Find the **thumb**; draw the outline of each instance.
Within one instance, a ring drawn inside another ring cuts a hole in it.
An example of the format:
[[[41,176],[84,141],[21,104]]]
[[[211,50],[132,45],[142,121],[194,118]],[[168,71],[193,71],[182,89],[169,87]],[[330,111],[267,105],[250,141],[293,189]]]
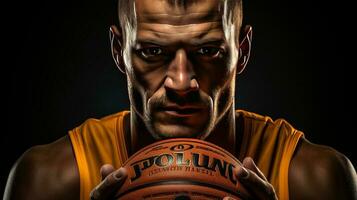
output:
[[[120,168],[116,170],[115,170],[109,174],[106,174],[111,171],[112,171],[113,166],[109,165],[105,165],[101,167],[101,174],[103,179],[100,184],[95,187],[91,192],[90,195],[90,199],[93,200],[97,200],[114,199],[115,195],[124,183],[127,177],[127,173],[125,169],[124,168]]]
[[[103,180],[110,174],[115,171],[114,167],[112,165],[108,164],[105,164],[101,167],[100,172],[101,176],[101,180]]]

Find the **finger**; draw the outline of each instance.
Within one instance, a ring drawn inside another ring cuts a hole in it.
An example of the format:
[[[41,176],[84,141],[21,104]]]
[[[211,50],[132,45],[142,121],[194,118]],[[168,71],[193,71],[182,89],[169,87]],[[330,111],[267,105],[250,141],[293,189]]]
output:
[[[251,170],[256,173],[259,177],[266,181],[267,181],[267,178],[265,176],[257,166],[251,157],[246,157],[243,161],[243,166],[247,169]]]
[[[103,180],[111,173],[115,171],[114,167],[113,166],[109,164],[106,164],[102,166],[100,170],[101,178],[101,180]]]
[[[90,199],[93,200],[103,200],[113,198],[119,189],[123,184],[125,181],[127,176],[127,172],[124,168],[120,168],[106,176],[104,180],[96,187],[93,189],[90,195]]]
[[[259,199],[273,200],[277,199],[274,188],[273,187],[270,183],[263,179],[258,176],[254,171],[247,169],[242,166],[239,166],[237,174],[237,177],[240,182],[251,194]]]

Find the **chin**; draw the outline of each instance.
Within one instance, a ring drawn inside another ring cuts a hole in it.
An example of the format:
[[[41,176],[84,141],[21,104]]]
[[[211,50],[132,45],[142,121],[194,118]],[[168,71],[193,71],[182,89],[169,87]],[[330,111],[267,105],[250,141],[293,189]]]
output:
[[[189,138],[200,138],[201,135],[203,135],[203,130],[201,129],[197,129],[190,127],[178,125],[158,125],[157,127],[153,126],[155,127],[152,133],[155,138],[157,139],[176,138],[182,137]]]

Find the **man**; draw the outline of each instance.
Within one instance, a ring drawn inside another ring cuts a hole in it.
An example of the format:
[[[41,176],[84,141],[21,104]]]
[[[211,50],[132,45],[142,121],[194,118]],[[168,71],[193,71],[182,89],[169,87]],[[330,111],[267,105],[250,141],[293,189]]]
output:
[[[236,74],[244,70],[249,58],[252,38],[252,29],[249,25],[241,29],[242,13],[241,2],[237,0],[136,0],[119,0],[120,27],[112,26],[110,30],[113,58],[120,70],[126,74],[131,107],[129,111],[125,111],[97,120],[91,119],[74,129],[66,136],[51,144],[31,148],[20,158],[11,171],[5,193],[5,199],[112,199],[127,176],[127,172],[120,167],[127,158],[141,148],[157,140],[175,137],[193,137],[209,141],[223,147],[243,161],[243,166],[238,169],[236,175],[239,180],[255,199],[356,199],[356,173],[350,162],[345,156],[330,148],[313,144],[307,141],[301,132],[296,130],[283,120],[273,121],[269,118],[244,111],[236,111],[234,107],[235,84]]]

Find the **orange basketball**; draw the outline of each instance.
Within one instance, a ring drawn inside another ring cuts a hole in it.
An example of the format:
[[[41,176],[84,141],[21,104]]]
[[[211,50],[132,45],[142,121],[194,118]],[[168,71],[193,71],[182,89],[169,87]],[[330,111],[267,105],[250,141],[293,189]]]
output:
[[[162,140],[145,147],[137,152],[126,161],[123,166],[128,172],[128,177],[123,185],[117,194],[117,198],[124,200],[142,199],[147,200],[177,200],[181,199],[202,200],[221,199],[226,196],[230,196],[237,199],[246,199],[248,196],[246,191],[237,180],[234,174],[235,168],[241,164],[236,158],[224,149],[206,141],[189,138],[178,138],[172,139]]]

